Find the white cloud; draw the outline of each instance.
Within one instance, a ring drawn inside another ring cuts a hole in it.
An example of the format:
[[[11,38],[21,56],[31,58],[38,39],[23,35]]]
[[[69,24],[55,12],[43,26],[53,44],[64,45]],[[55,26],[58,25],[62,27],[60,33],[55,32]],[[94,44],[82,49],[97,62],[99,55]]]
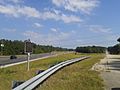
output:
[[[0,13],[7,15],[9,15],[15,17],[26,16],[24,17],[32,18],[30,17],[34,18],[46,20],[49,19],[53,19],[57,21],[60,20],[65,22],[66,23],[71,23],[82,22],[82,21],[79,17],[72,15],[70,15],[60,14],[56,12],[44,11],[46,12],[41,12],[36,9],[32,7],[22,6],[24,7],[10,5],[3,6],[5,5],[0,5]]]
[[[11,2],[18,4],[16,3],[20,3],[24,1],[22,0],[5,0]]]
[[[32,38],[36,38],[35,39],[39,37],[40,35],[41,34],[31,31],[25,31],[23,34],[24,36]]]
[[[60,5],[64,4],[65,1],[63,0],[52,0],[53,4],[55,4],[57,6],[62,6]]]
[[[18,31],[16,29],[10,28],[6,28],[2,30],[8,32],[12,33]]]
[[[56,13],[54,14],[60,14],[62,12],[59,10],[54,9],[52,10]]]
[[[89,28],[90,31],[98,33],[111,33],[111,28],[106,27],[99,25],[90,25]]]
[[[0,5],[0,13],[7,15],[14,16],[14,17],[18,17],[17,9],[13,6],[6,6]]]
[[[0,5],[0,13],[7,15],[13,16],[16,17],[20,17],[20,15],[23,15],[27,17],[31,17],[38,18],[39,16],[39,12],[34,8],[25,6],[23,7],[18,7],[20,6],[16,7],[12,5],[8,5],[6,6]]]
[[[44,16],[42,18],[46,20],[47,19],[53,19],[57,21],[60,20],[64,21],[66,23],[73,23],[82,22],[82,18],[81,20],[79,17],[72,15],[68,15],[70,16],[63,14],[58,14],[48,11],[46,12],[44,12],[42,16]]]
[[[38,44],[49,45],[55,45],[56,46],[63,45],[68,42],[65,42],[71,39],[70,38],[73,34],[73,32],[69,31],[71,32],[62,32],[56,33],[42,34],[38,33],[34,31],[26,31],[22,34],[27,38],[31,38],[30,39]]]
[[[82,22],[82,20],[78,17],[71,15],[72,16],[67,16],[64,14],[62,14],[61,18],[65,23],[78,22]]]
[[[44,26],[39,23],[34,23],[34,27],[40,28]]]
[[[69,10],[75,12],[80,11],[87,14],[91,14],[90,13],[94,8],[98,6],[99,2],[99,0],[52,0],[53,4],[54,4],[59,7],[64,7],[64,9]]]
[[[74,30],[72,30],[71,33],[75,34],[77,32]]]
[[[116,33],[112,34],[109,34],[105,36],[106,41],[108,41],[108,43],[115,44],[118,43],[117,40],[120,36],[119,34],[114,34]],[[107,45],[110,46],[109,44]]]
[[[51,28],[51,31],[55,32],[59,31],[55,28]]]
[[[40,16],[40,12],[34,8],[25,6],[21,8],[19,7],[17,10],[18,13],[26,16],[29,17],[39,18]]]
[[[83,42],[83,40],[79,39],[77,39],[76,42],[79,43]]]
[[[53,19],[57,21],[61,21],[60,20],[65,22],[66,23],[74,23],[83,22],[81,21],[83,20],[78,17],[73,15],[68,15],[55,13],[54,12],[46,11],[47,12],[43,12],[40,16],[42,17],[39,17],[45,20],[48,19]]]
[[[0,4],[6,4],[10,3],[15,4],[19,4],[24,2],[24,0],[0,0]]]

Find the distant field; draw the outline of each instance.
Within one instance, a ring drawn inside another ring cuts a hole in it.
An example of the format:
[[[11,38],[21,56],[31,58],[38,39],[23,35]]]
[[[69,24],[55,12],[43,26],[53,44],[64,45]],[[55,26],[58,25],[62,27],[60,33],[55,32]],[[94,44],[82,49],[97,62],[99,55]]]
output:
[[[92,65],[99,61],[100,59],[104,57],[104,55],[100,54],[90,54],[91,58],[80,62],[74,64],[66,67],[59,71],[44,82],[41,86],[36,89],[39,90],[104,90],[103,87],[102,80],[99,76],[99,73],[95,71],[91,71],[90,68],[91,70]]]
[[[47,69],[52,65],[56,63],[70,59],[75,58],[82,56],[84,56],[84,54],[79,54],[75,55],[74,53],[70,53],[72,54],[67,54],[61,55],[54,57],[49,58],[36,61],[30,63],[30,70],[31,71],[27,72],[27,64],[23,64],[10,67],[6,68],[0,69],[0,90],[9,90],[11,89],[12,81],[15,80],[23,80],[21,81],[27,80],[34,76],[35,76],[35,74],[36,70]]]

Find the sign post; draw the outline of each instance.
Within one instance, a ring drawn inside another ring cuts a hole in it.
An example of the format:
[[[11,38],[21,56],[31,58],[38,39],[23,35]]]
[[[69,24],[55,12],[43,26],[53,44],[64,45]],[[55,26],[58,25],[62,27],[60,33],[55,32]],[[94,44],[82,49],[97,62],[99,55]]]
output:
[[[27,69],[29,72],[29,66],[30,68],[29,63],[30,57],[30,53],[28,53],[28,57],[27,64]]]
[[[32,44],[30,40],[30,39],[26,40],[25,41],[25,46],[24,51],[27,55],[27,71],[29,71],[30,67],[29,63],[31,62],[29,62],[30,58],[30,54],[31,54],[33,50],[32,49]]]

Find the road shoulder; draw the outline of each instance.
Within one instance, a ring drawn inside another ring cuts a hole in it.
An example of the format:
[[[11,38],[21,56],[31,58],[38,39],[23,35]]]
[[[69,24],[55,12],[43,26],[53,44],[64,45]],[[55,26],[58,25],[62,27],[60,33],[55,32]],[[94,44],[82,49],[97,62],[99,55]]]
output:
[[[92,70],[94,70],[100,72],[100,75],[104,82],[105,88],[104,86],[105,90],[120,90],[120,56],[118,55],[107,55],[103,60],[102,58],[100,62],[95,64],[92,68]]]

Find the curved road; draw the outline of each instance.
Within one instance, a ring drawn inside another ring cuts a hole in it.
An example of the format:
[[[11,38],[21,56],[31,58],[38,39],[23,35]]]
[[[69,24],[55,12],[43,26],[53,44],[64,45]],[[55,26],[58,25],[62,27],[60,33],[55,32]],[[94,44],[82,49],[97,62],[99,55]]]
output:
[[[1,56],[0,59],[0,66],[14,63],[25,61],[27,60],[27,55],[21,55],[16,57],[18,58],[16,59],[10,59],[10,56]],[[30,59],[35,59],[44,57],[48,56],[52,56],[54,54],[49,53],[45,53],[43,54],[32,54]]]

